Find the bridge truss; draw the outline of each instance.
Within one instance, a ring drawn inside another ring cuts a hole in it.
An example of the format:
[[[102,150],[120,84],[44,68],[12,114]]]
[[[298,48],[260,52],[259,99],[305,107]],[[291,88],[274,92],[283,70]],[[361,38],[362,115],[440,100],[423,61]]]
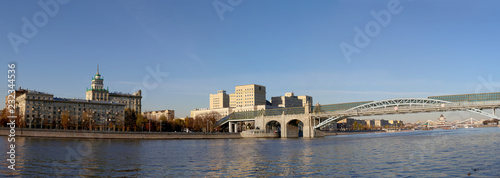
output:
[[[500,102],[487,103],[483,102],[455,103],[441,100],[420,98],[401,98],[397,99],[391,99],[372,102],[360,105],[346,110],[327,113],[312,114],[315,116],[322,117],[328,117],[328,118],[314,127],[315,129],[323,127],[333,122],[341,120],[348,117],[360,116],[379,115],[414,113],[426,112],[445,111],[467,111],[489,117],[499,119],[499,117],[489,113],[485,112],[477,108],[492,108],[500,106]]]

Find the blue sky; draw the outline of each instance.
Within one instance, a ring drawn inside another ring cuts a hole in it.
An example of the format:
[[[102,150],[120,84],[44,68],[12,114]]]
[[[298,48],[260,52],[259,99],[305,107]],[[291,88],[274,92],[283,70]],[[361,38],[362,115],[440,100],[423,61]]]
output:
[[[401,13],[391,14],[391,19],[387,26],[381,26],[378,32],[359,53],[352,54],[349,63],[339,46],[343,42],[353,45],[356,35],[354,28],[365,30],[366,25],[377,21],[369,12],[388,10],[389,0],[329,1],[323,0],[309,1],[287,0],[245,0],[233,6],[226,0],[214,1],[210,0],[104,1],[91,0],[87,1],[71,1],[66,4],[60,4],[55,16],[46,15],[48,20],[37,28],[38,32],[27,39],[28,43],[19,45],[16,53],[8,37],[9,32],[23,37],[23,16],[32,23],[35,15],[38,21],[45,20],[38,15],[45,12],[37,1],[3,1],[0,7],[0,52],[3,63],[16,62],[18,66],[17,86],[51,93],[58,97],[83,98],[98,64],[106,86],[112,91],[131,93],[141,87],[145,95],[143,99],[143,110],[175,109],[177,117],[185,117],[192,109],[209,107],[208,96],[221,88],[233,93],[235,85],[256,83],[267,86],[267,98],[282,95],[286,92],[313,96],[315,103],[325,104],[407,97],[426,97],[432,95],[500,91],[496,82],[500,78],[497,74],[500,55],[498,48],[500,25],[498,21],[500,1],[474,1],[468,0],[446,1],[400,1]],[[151,75],[147,68],[157,68],[168,75],[159,81],[149,78],[148,82],[158,86],[145,86],[142,81]],[[221,21],[213,2],[218,2],[233,10],[224,12]],[[6,73],[7,67],[2,67],[0,72]],[[0,92],[6,93],[6,86]]]

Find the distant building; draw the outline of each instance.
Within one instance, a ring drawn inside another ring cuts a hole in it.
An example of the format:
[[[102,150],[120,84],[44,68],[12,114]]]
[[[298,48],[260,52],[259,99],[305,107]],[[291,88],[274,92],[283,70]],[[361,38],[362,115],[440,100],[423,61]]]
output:
[[[141,113],[141,109],[142,105],[141,101],[142,97],[141,94],[141,90],[138,91],[133,94],[128,94],[117,92],[111,92],[110,94],[109,90],[104,88],[103,82],[104,80],[99,73],[99,68],[97,68],[97,72],[93,78],[92,77],[92,81],[91,88],[86,90],[86,99],[88,100],[101,101],[112,101],[124,104],[126,105],[126,108],[130,108],[136,112],[136,114]]]
[[[292,93],[285,93],[285,96],[279,96],[273,97],[271,98],[271,102],[272,106],[277,107],[287,108],[290,107],[304,107],[308,104],[306,103],[312,104],[313,101],[311,96],[304,95],[302,96],[294,96],[294,95],[293,91]]]
[[[162,116],[165,116],[167,120],[175,119],[175,111],[173,110],[160,110],[158,111],[152,111],[144,112],[141,114],[149,119],[150,119],[158,121]]]
[[[402,126],[403,125],[403,121],[399,120],[390,120],[388,121],[391,126]]]
[[[375,120],[371,119],[367,119],[363,121],[365,121],[365,122],[368,127],[375,127]]]
[[[195,118],[199,115],[212,112],[217,112],[221,117],[225,117],[233,112],[254,111],[260,110],[264,110],[273,107],[266,105],[266,87],[261,85],[253,84],[243,85],[235,86],[235,93],[227,95],[225,90],[220,90],[215,94],[210,94],[210,108],[202,109],[195,109],[190,112],[190,117]]]
[[[215,109],[228,108],[229,106],[229,95],[225,93],[227,92],[224,90],[220,90],[216,93],[218,94],[210,94],[210,109]]]
[[[140,90],[133,94],[114,93],[110,93],[108,89],[104,89],[103,79],[99,73],[99,68],[97,72],[92,79],[91,89],[87,89],[86,94],[86,100],[80,99],[58,98],[51,94],[32,90],[22,89],[16,90],[16,96],[17,110],[21,119],[26,125],[31,124],[53,123],[60,124],[61,120],[61,114],[64,112],[68,112],[73,123],[74,122],[83,122],[84,114],[97,124],[105,124],[106,122],[123,123],[124,119],[124,111],[126,107],[134,110],[139,114],[141,111],[141,100],[142,98]]]
[[[235,93],[229,95],[230,101],[230,107],[234,108],[239,107],[251,106],[260,105],[266,105],[266,87],[261,85],[254,84],[250,84],[248,85],[240,85],[235,87]]]
[[[375,120],[374,124],[376,128],[377,127],[383,127],[391,125],[388,120],[380,119],[382,120]]]
[[[106,122],[123,122],[124,118],[124,110],[126,105],[121,103],[110,101],[100,101],[76,99],[58,98],[51,94],[35,91],[27,91],[16,99],[17,109],[22,122],[24,122],[26,126],[33,125],[31,126],[39,125],[43,123],[48,124],[61,124],[61,116],[63,112],[69,112],[70,118],[77,122],[85,122],[83,119],[83,115],[87,115],[95,124],[102,124]]]
[[[361,126],[366,125],[365,121],[363,120],[359,120],[351,118],[347,118],[339,121],[337,121],[337,127],[340,129],[349,129],[353,127],[354,125]]]
[[[234,108],[228,107],[230,108],[211,109],[210,108],[198,109],[192,110],[190,113],[190,117],[195,118],[196,118],[196,116],[212,112],[216,112],[221,116],[218,119],[222,118],[234,112],[256,111],[257,111],[269,109],[273,109],[276,108],[269,105],[255,105],[257,106],[253,106],[239,107]]]

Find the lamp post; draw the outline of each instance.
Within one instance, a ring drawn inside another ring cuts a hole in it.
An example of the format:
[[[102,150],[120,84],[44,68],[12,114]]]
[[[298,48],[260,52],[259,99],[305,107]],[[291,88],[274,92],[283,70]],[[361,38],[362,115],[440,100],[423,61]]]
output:
[[[92,129],[92,114],[90,113],[92,113],[90,110],[88,114],[87,112],[87,116],[89,119],[89,131],[93,130]]]
[[[42,114],[40,118],[41,120],[40,125],[40,129],[43,129],[42,125],[43,127],[43,119],[44,115]]]
[[[30,117],[29,129],[30,128],[31,130],[31,126],[34,115],[34,107],[32,107],[32,117]]]
[[[74,111],[76,119],[76,130],[78,130],[79,125],[79,121],[78,117],[79,117],[77,114],[76,110],[76,106],[74,106]]]
[[[61,120],[61,111],[62,110],[58,109],[58,114],[60,119],[58,120]],[[56,121],[56,128],[59,129],[59,121]]]

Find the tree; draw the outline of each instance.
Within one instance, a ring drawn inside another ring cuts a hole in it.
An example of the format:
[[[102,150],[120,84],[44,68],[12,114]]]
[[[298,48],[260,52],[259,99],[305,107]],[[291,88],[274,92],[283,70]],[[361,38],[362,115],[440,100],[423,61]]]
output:
[[[169,124],[166,116],[165,115],[161,115],[159,119],[161,122],[160,126],[162,131],[169,131],[168,126]]]
[[[1,127],[5,127],[8,122],[9,124],[9,118],[6,116],[8,116],[7,111],[8,113],[7,107],[3,109],[2,112],[1,116],[0,117],[0,121]]]
[[[184,121],[180,119],[174,119],[173,122],[173,130],[175,131],[179,131],[179,132],[183,130],[184,126]]]
[[[125,123],[124,123],[127,128],[128,131],[130,131],[133,127],[134,129],[135,130],[137,126],[136,123],[137,117],[134,110],[129,109],[131,108],[126,108],[125,111]]]
[[[89,126],[90,118],[88,115],[89,114],[85,111],[82,111],[81,116],[82,129],[85,129],[83,128],[89,129],[88,126]]]
[[[144,126],[146,122],[148,122],[147,118],[145,118],[142,114],[138,114],[136,117],[136,125],[141,128],[141,131],[143,131],[144,127],[142,126]]]
[[[198,114],[194,120],[193,126],[193,130],[198,131],[202,131],[204,130],[208,132],[211,131],[218,130],[219,127],[216,127],[216,124],[217,120],[221,118],[220,114],[214,111],[210,112],[199,115]]]
[[[70,116],[69,111],[64,111],[61,115],[61,123],[64,129],[65,131],[69,125],[70,120]]]
[[[194,119],[187,116],[186,117],[184,120],[185,124],[185,128],[190,129],[188,130],[193,130],[194,120]]]

